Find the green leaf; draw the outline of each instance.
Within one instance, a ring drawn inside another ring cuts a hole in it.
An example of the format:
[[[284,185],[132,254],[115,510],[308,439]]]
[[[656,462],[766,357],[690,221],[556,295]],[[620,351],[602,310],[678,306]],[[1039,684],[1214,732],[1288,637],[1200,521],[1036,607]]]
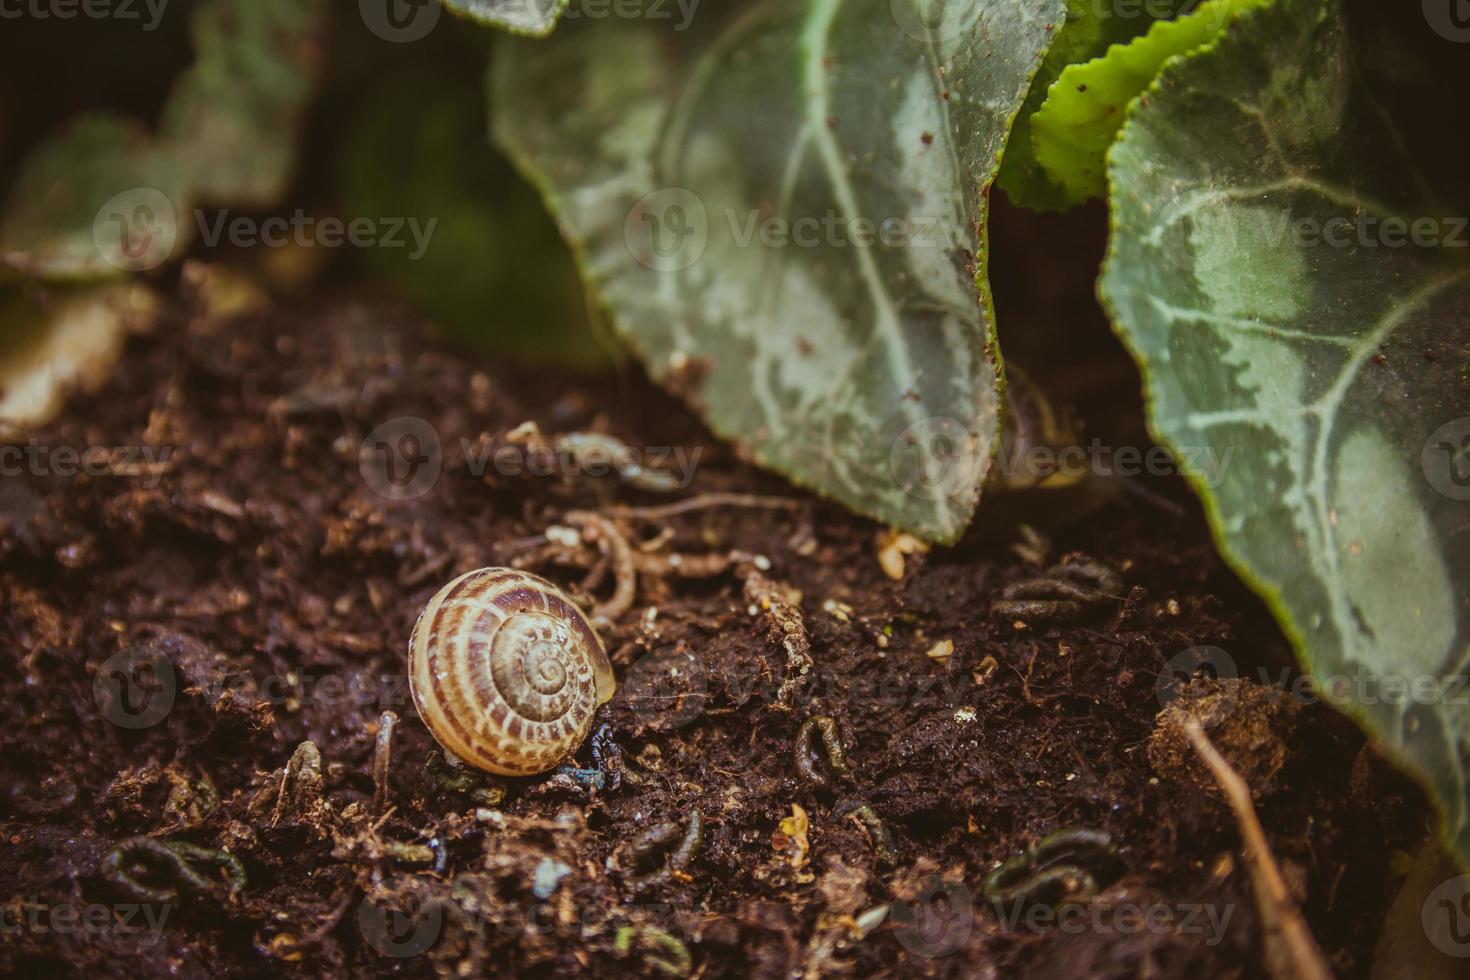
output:
[[[493,88],[501,113],[496,136],[544,188],[591,281],[655,376],[699,406],[716,432],[738,441],[756,460],[859,511],[933,540],[953,540],[969,523],[997,435],[999,398],[985,252],[986,197],[1008,130],[1062,12],[1061,0],[892,4],[887,0],[786,0],[743,6],[738,14],[683,35],[652,25],[597,23],[589,30],[564,29],[547,44],[501,43]]]
[[[1054,83],[1068,66],[1091,60],[1105,53],[1111,45],[1125,42],[1144,32],[1160,18],[1167,18],[1190,6],[1195,0],[1167,0],[1130,6],[1119,3],[1100,3],[1095,0],[1067,0],[1066,18],[1032,83],[1015,123],[996,183],[1015,204],[1037,210],[1064,210],[1081,203],[1086,198],[1071,192],[1051,176],[1036,159],[1032,133],[1035,113],[1042,107]]]
[[[195,13],[196,62],[176,84],[165,109],[162,133],[154,137],[136,123],[105,112],[81,116],[33,153],[20,169],[0,220],[0,272],[60,280],[88,279],[151,269],[182,253],[195,226],[187,211],[202,202],[259,207],[270,206],[285,190],[294,157],[297,125],[320,68],[319,46],[326,26],[326,0],[210,0]]]
[[[501,28],[517,34],[535,37],[542,37],[551,34],[570,0],[442,0],[445,6],[455,14],[477,22]]]
[[[162,140],[177,147],[191,194],[198,201],[224,202],[243,207],[269,207],[285,192],[294,161],[294,138],[323,61],[322,38],[327,7],[324,0],[215,0],[198,8],[191,22],[197,61],[176,83],[163,113]]]
[[[1154,432],[1175,450],[1202,498],[1222,551],[1274,609],[1322,693],[1360,721],[1404,767],[1427,783],[1443,808],[1445,835],[1463,861],[1470,860],[1470,809],[1465,776],[1470,753],[1470,697],[1462,687],[1470,649],[1470,546],[1467,510],[1470,433],[1470,264],[1463,223],[1435,197],[1466,201],[1467,186],[1430,188],[1378,96],[1362,80],[1334,6],[1319,0],[1282,0],[1240,16],[1215,44],[1171,64],[1132,110],[1108,162],[1115,225],[1100,289],[1117,329],[1143,366]],[[1397,245],[1399,220],[1420,222],[1421,241]]]
[[[1113,44],[1101,57],[1065,68],[1031,121],[1034,158],[1057,185],[1064,200],[1072,204],[1105,195],[1105,155],[1115,139],[1129,104],[1149,86],[1169,59],[1193,51],[1219,36],[1233,15],[1271,0],[1211,0],[1177,20],[1155,22],[1146,34],[1126,44]]]
[[[176,220],[183,206],[182,181],[176,159],[135,122],[110,114],[86,115],[65,128],[28,158],[13,185],[0,227],[0,269],[33,277],[80,279],[108,277],[130,268],[147,268],[161,263],[174,249],[181,223]]]

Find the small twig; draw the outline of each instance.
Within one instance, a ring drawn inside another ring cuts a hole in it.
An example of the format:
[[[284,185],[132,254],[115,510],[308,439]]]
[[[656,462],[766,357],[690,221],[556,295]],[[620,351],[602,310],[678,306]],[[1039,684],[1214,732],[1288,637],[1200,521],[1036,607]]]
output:
[[[567,522],[583,530],[585,538],[594,539],[602,552],[610,560],[616,584],[613,596],[606,602],[595,605],[592,611],[592,618],[610,625],[623,616],[633,606],[637,584],[631,549],[625,537],[612,521],[595,512],[575,511],[564,515]]]
[[[703,494],[671,504],[643,507],[618,507],[611,511],[615,516],[645,519],[658,519],[675,516],[707,508],[726,507],[793,510],[799,508],[802,502],[794,498],[770,497],[750,494],[715,492]]]
[[[1022,680],[1022,689],[1025,700],[1033,706],[1042,706],[1042,702],[1035,697],[1030,687],[1035,665],[1039,655],[1039,647],[1033,640],[1031,644],[1032,652],[1027,664],[1026,670]]]
[[[379,719],[372,770],[374,789],[373,813],[382,813],[387,801],[389,790],[389,772],[391,764],[391,743],[398,717],[393,711],[384,711]]]
[[[1262,922],[1266,966],[1275,980],[1331,980],[1332,975],[1313,936],[1291,898],[1286,884],[1272,854],[1252,801],[1249,786],[1219,753],[1203,730],[1198,720],[1190,718],[1184,728],[1194,748],[1212,772],[1231,806],[1243,839],[1245,859],[1250,872],[1259,916]]]

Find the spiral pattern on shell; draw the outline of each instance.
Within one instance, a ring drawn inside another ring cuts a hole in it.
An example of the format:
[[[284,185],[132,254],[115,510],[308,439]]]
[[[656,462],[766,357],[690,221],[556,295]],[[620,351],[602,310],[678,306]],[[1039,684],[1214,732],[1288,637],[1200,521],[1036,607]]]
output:
[[[535,575],[511,569],[489,568],[467,573],[445,586],[427,604],[415,625],[410,644],[410,687],[419,714],[440,744],[464,762],[488,772],[515,777],[548,771],[572,754],[588,735],[596,709],[613,696],[615,684],[608,656],[586,616],[557,587]]]

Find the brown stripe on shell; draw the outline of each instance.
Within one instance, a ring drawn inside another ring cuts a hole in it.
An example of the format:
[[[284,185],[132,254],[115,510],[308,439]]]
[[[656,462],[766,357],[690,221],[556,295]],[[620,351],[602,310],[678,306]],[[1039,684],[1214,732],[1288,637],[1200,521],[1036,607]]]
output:
[[[453,733],[458,746],[445,746],[459,754],[472,750],[476,737],[472,730],[466,727],[458,712],[449,710],[451,704],[464,703],[464,692],[460,683],[460,671],[456,669],[445,669],[446,678],[435,667],[442,657],[451,663],[457,662],[457,651],[446,650],[446,644],[451,647],[468,611],[462,601],[449,602],[448,597],[452,587],[440,597],[436,597],[436,613],[430,638],[433,642],[421,651],[433,693],[433,706],[436,714]],[[430,724],[431,732],[438,736],[439,732]]]

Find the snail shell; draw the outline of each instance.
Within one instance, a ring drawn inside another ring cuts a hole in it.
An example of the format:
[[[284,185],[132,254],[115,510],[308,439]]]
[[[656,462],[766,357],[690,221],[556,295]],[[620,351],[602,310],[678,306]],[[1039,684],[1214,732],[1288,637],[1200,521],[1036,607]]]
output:
[[[410,644],[410,686],[418,712],[441,746],[478,769],[501,775],[526,776],[549,770],[571,755],[587,736],[596,709],[614,695],[615,681],[606,651],[584,614],[557,587],[535,575],[502,567],[469,572],[445,586],[427,604],[415,625]]]

